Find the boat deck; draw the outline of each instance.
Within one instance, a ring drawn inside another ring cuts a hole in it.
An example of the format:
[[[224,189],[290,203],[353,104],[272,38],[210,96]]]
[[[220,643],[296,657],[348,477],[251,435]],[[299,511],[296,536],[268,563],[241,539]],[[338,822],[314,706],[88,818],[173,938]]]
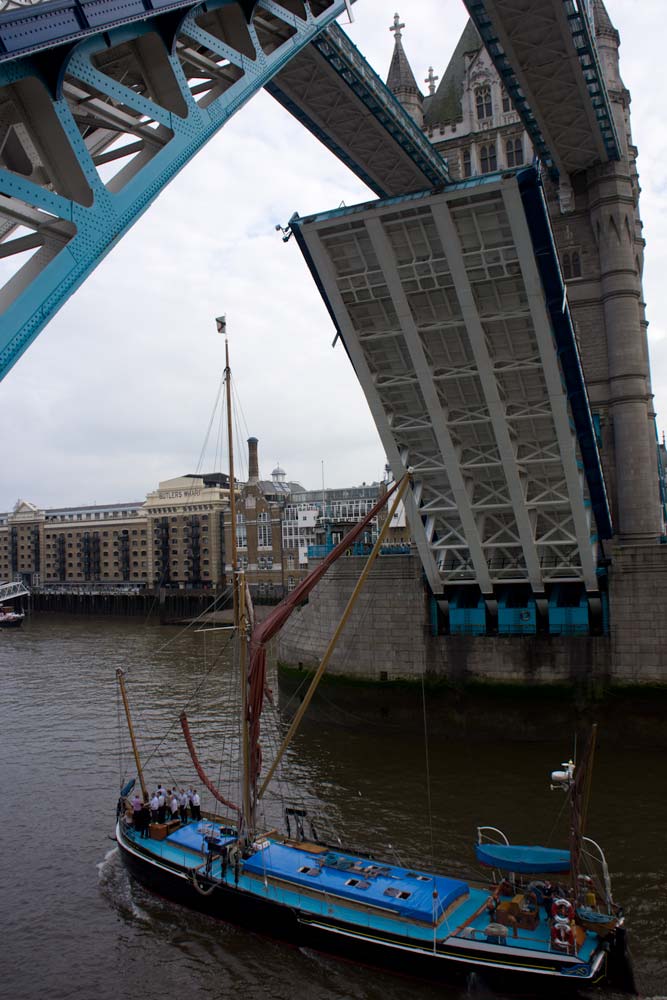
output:
[[[330,918],[383,935],[396,935],[436,947],[461,943],[497,943],[501,948],[530,952],[551,953],[550,927],[542,910],[535,929],[517,928],[515,935],[508,926],[506,935],[496,938],[486,931],[493,919],[486,908],[490,891],[457,880],[390,865],[338,851],[311,851],[268,839],[265,847],[239,866],[238,888],[308,914],[313,918]],[[207,821],[193,821],[163,840],[143,839],[130,828],[124,831],[125,837],[154,858],[187,871],[204,870],[207,855],[205,837],[220,829]],[[234,868],[230,865],[224,868],[220,858],[216,857],[210,865],[210,876],[232,887],[236,885]],[[577,951],[577,962],[588,962],[599,943],[597,935],[588,931]],[[409,906],[401,905],[400,893],[408,890],[415,895]],[[217,837],[217,843],[221,848],[235,843],[235,836]],[[357,877],[367,885],[355,894],[356,886],[345,885]],[[384,896],[389,882],[396,886],[397,895]],[[439,893],[434,910],[431,898],[434,885]],[[375,891],[368,897],[371,885]]]

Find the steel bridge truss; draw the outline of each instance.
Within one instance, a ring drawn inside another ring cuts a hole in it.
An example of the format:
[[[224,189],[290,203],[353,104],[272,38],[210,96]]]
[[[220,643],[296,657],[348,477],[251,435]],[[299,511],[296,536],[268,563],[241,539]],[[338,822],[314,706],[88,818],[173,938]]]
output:
[[[597,592],[598,536],[610,537],[611,525],[599,457],[573,331],[537,172],[531,169],[516,175],[491,176],[415,195],[292,220],[291,225],[336,324],[362,386],[395,476],[411,466],[415,485],[407,506],[411,526],[432,591],[438,596],[450,585],[477,584],[488,599],[503,585],[528,584],[539,599],[549,583],[582,582],[591,596]]]
[[[560,174],[565,181],[568,175],[597,163],[619,158],[620,145],[594,39],[594,30],[587,8],[587,0],[463,0],[470,14],[540,158],[556,179]]]
[[[225,0],[211,0],[161,14],[144,2],[134,21],[108,30],[62,27],[65,14],[75,20],[76,4],[54,19],[54,3],[22,12],[12,42],[19,50],[29,42],[40,51],[16,60],[7,49],[7,31],[2,34],[4,51],[0,51],[0,284],[0,377],[10,368],[52,316],[173,177],[257,90],[265,85],[346,8],[346,0],[261,0],[244,6],[255,13],[248,22],[241,5]],[[54,49],[43,24],[44,18],[54,32],[65,32]],[[88,17],[95,16],[96,4],[84,5]]]

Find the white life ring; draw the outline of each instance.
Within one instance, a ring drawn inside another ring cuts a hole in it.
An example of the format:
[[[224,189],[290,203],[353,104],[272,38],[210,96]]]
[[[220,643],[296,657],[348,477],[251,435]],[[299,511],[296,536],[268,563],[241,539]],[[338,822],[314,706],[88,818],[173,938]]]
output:
[[[570,924],[563,920],[555,922],[551,930],[551,942],[556,948],[569,951],[574,944],[574,934]]]
[[[574,915],[574,908],[570,900],[563,898],[558,898],[553,901],[551,909],[551,916],[556,919],[566,920],[568,921],[572,919]]]

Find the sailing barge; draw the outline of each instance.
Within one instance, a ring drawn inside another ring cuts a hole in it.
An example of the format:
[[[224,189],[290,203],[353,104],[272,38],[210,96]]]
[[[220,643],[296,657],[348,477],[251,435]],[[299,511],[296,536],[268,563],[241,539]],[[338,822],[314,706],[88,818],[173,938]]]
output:
[[[501,831],[488,827],[478,828],[477,861],[492,872],[487,883],[466,881],[420,867],[408,868],[323,843],[314,834],[307,836],[305,811],[285,809],[286,833],[261,829],[257,821],[258,805],[308,705],[357,594],[381,546],[385,532],[410,481],[407,473],[314,571],[261,623],[252,629],[243,573],[235,574],[233,587],[235,632],[238,642],[241,701],[242,782],[239,806],[219,791],[200,766],[185,714],[180,717],[197,775],[225,811],[220,815],[149,826],[149,836],[134,825],[128,801],[134,778],[121,790],[115,836],[125,865],[138,881],[157,894],[204,913],[291,942],[407,974],[440,980],[477,970],[488,980],[502,979],[504,986],[523,984],[541,991],[552,984],[559,994],[605,978],[609,958],[624,956],[624,915],[614,902],[606,862],[597,844],[582,835],[594,739],[577,767],[570,761],[550,778],[569,797],[571,824],[569,851],[510,845]],[[259,725],[266,691],[266,645],[338,557],[348,549],[394,493],[394,499],[368,563],[304,699],[271,766],[263,775]],[[122,672],[118,673],[143,800],[149,800]],[[232,565],[237,565],[233,460],[230,429],[230,502],[232,521]],[[226,381],[229,390],[229,362],[227,353]]]

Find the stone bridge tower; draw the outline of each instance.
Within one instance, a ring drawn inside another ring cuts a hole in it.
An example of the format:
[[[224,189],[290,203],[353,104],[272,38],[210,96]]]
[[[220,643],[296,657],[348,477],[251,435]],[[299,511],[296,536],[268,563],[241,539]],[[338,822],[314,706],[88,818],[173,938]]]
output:
[[[664,530],[659,496],[657,454],[642,285],[643,241],[639,207],[637,156],[630,129],[630,95],[619,74],[619,35],[611,22],[602,0],[592,0],[591,9],[599,54],[621,145],[621,160],[600,165],[555,184],[545,180],[549,208],[581,354],[591,405],[598,432],[617,538],[623,542],[657,541]],[[430,139],[448,160],[453,177],[461,179],[531,163],[534,155],[531,143],[473,23],[469,20],[436,91],[429,71],[430,94],[421,98],[401,42],[401,23],[395,18],[395,48],[387,84],[415,120],[419,121]]]

